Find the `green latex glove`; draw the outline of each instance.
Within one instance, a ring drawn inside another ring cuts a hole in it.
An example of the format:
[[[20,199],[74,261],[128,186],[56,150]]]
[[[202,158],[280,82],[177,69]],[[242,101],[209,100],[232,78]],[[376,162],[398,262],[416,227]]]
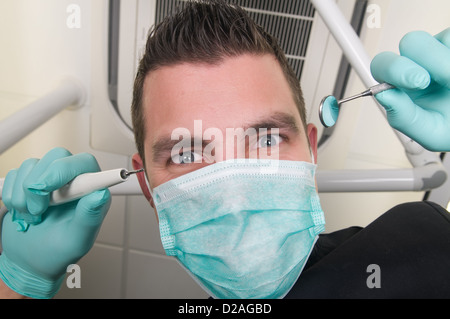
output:
[[[56,148],[47,153],[41,160],[33,159],[26,160],[19,169],[10,171],[5,180],[2,196],[4,203],[9,210],[4,218],[2,228],[2,241],[3,251],[0,257],[0,277],[8,287],[22,295],[34,298],[51,298],[57,293],[65,276],[67,266],[75,263],[88,252],[94,243],[103,220],[109,207],[111,198],[109,190],[103,190],[92,193],[76,201],[57,206],[48,207],[51,192],[66,184],[77,176],[83,173],[100,171],[94,156],[85,153],[72,156],[66,149]]]
[[[398,88],[379,93],[375,97],[387,111],[387,118],[391,126],[403,133],[420,144],[425,148],[432,151],[450,151],[450,27],[434,37],[427,33],[420,31],[411,32],[404,36],[399,45],[400,55],[389,52],[380,53],[374,58],[371,64],[371,73],[378,82],[387,82]]]

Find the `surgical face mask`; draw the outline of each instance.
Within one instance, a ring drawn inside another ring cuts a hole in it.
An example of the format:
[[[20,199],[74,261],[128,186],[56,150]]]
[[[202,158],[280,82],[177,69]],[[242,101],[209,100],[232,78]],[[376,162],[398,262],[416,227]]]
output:
[[[324,217],[315,188],[314,176],[316,165],[307,162],[256,160],[251,161],[243,159],[219,162],[187,174],[156,187],[152,194],[159,219],[161,240],[167,255],[175,257],[201,286],[214,298],[281,298],[285,296],[297,280],[320,232],[324,230]]]

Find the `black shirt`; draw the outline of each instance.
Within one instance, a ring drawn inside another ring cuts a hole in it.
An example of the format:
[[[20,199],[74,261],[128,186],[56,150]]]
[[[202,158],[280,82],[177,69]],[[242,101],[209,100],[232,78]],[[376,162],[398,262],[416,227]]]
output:
[[[327,234],[320,235],[304,269],[296,283],[285,298],[450,298],[450,214],[443,208],[433,202],[415,202],[398,205],[381,216],[365,228],[353,227]]]

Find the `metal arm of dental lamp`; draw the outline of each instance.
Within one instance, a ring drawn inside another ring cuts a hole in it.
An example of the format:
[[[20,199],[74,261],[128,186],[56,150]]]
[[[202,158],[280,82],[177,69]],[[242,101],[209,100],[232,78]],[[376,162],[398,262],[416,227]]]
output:
[[[52,91],[26,106],[12,115],[0,121],[0,155],[9,148],[62,110],[70,106],[82,106],[85,98],[85,91],[82,85],[75,79],[66,79],[57,87]]]
[[[447,174],[445,169],[441,163],[433,163],[424,166],[407,169],[389,169],[345,170],[318,170],[316,175],[318,188],[319,193],[336,192],[381,192],[404,191],[426,191],[440,186],[447,180]]]

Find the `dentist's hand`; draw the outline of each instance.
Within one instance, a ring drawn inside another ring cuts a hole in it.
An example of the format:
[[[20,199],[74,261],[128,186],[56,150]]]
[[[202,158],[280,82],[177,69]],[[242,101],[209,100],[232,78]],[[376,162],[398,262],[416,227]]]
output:
[[[425,32],[417,31],[409,33],[403,37],[399,45],[400,55],[389,52],[380,53],[374,58],[371,64],[371,71],[375,79],[380,82],[387,82],[398,88],[378,93],[375,98],[386,108],[388,121],[392,127],[400,131],[420,144],[425,148],[432,151],[450,151],[450,27],[434,37]]]
[[[72,156],[66,149],[57,148],[48,152],[41,160],[33,159],[26,160],[19,169],[10,171],[5,180],[2,196],[3,200],[9,211],[4,218],[2,228],[2,241],[3,251],[0,257],[0,277],[9,288],[22,295],[34,298],[51,298],[56,294],[65,276],[67,266],[76,262],[89,251],[94,243],[103,220],[109,207],[111,197],[108,190],[103,190],[92,193],[76,201],[62,205],[49,207],[50,193],[64,185],[80,174],[99,171],[99,167],[95,158],[91,155],[84,153]]]

